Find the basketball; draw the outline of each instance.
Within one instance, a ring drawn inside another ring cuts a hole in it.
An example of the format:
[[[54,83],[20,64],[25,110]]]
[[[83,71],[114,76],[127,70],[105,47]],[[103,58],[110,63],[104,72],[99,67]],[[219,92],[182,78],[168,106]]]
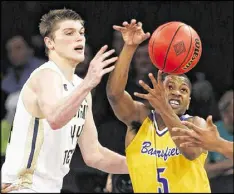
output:
[[[148,48],[149,55],[152,62],[157,68],[161,70],[165,73],[176,74],[182,74],[187,72],[194,68],[199,61],[201,56],[202,50],[202,44],[199,36],[195,30],[190,26],[184,23],[180,22],[173,21],[173,22],[166,23],[158,27],[153,33],[149,41]]]

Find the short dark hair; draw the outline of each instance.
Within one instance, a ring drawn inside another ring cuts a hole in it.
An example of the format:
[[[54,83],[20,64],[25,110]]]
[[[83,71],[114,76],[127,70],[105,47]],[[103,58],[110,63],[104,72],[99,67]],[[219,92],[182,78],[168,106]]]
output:
[[[171,75],[175,76],[184,77],[186,80],[189,87],[190,91],[192,91],[192,86],[191,82],[188,77],[187,75],[183,74],[173,74],[163,73],[162,76],[162,80],[163,82],[166,78],[166,77]]]
[[[45,14],[42,16],[41,21],[39,25],[39,29],[40,33],[43,38],[47,36],[53,39],[56,28],[58,23],[65,20],[79,20],[84,26],[84,21],[79,14],[74,11],[73,10],[64,8],[65,9],[62,9],[50,10],[49,13]],[[45,47],[46,56],[48,53],[48,49],[49,48]]]

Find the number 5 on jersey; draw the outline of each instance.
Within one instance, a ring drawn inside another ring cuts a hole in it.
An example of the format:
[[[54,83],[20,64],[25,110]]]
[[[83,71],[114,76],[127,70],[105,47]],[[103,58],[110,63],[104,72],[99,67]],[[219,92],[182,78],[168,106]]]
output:
[[[160,185],[158,189],[158,193],[169,193],[169,191],[168,180],[162,176],[163,171],[164,173],[165,168],[157,168],[157,178],[159,185]]]

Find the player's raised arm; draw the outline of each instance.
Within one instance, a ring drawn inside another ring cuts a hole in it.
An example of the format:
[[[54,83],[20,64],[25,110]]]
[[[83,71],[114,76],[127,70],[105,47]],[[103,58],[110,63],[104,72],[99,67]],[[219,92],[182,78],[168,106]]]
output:
[[[125,43],[123,48],[120,54],[119,58],[115,64],[115,69],[110,75],[107,84],[107,89],[106,87],[107,95],[108,99],[114,112],[118,119],[128,125],[134,120],[139,121],[142,114],[146,114],[141,110],[145,110],[144,106],[142,103],[134,101],[130,95],[125,91],[125,88],[127,83],[130,64],[133,56],[139,44],[148,38],[149,38],[150,34],[143,31],[142,27],[142,23],[138,22],[138,23],[133,19],[129,25],[128,22],[123,22],[123,26],[113,26],[114,29],[122,33],[123,38]]]
[[[43,115],[48,121],[52,129],[56,129],[60,128],[66,124],[76,113],[80,105],[87,95],[100,81],[103,75],[113,70],[115,66],[104,68],[111,63],[115,62],[117,59],[117,57],[113,57],[109,59],[105,60],[109,55],[113,54],[114,50],[110,50],[106,52],[107,46],[103,46],[99,51],[91,62],[89,67],[88,72],[82,83],[68,96],[62,98],[63,86],[61,76],[57,73],[52,70],[46,69],[41,70],[36,73],[36,77],[33,82],[33,87],[35,91],[37,96],[38,104],[41,110]]]

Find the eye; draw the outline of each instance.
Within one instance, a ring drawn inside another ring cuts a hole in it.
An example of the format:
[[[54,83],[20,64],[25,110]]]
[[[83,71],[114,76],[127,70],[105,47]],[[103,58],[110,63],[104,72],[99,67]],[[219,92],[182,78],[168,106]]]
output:
[[[83,36],[86,34],[84,33],[86,32],[82,31],[81,30],[80,35],[84,35]]]
[[[173,89],[172,85],[168,85],[169,90],[172,90]]]
[[[182,88],[181,91],[184,93],[188,93],[188,90],[186,88]]]
[[[66,32],[65,34],[71,36],[69,35],[73,35],[74,32]]]

